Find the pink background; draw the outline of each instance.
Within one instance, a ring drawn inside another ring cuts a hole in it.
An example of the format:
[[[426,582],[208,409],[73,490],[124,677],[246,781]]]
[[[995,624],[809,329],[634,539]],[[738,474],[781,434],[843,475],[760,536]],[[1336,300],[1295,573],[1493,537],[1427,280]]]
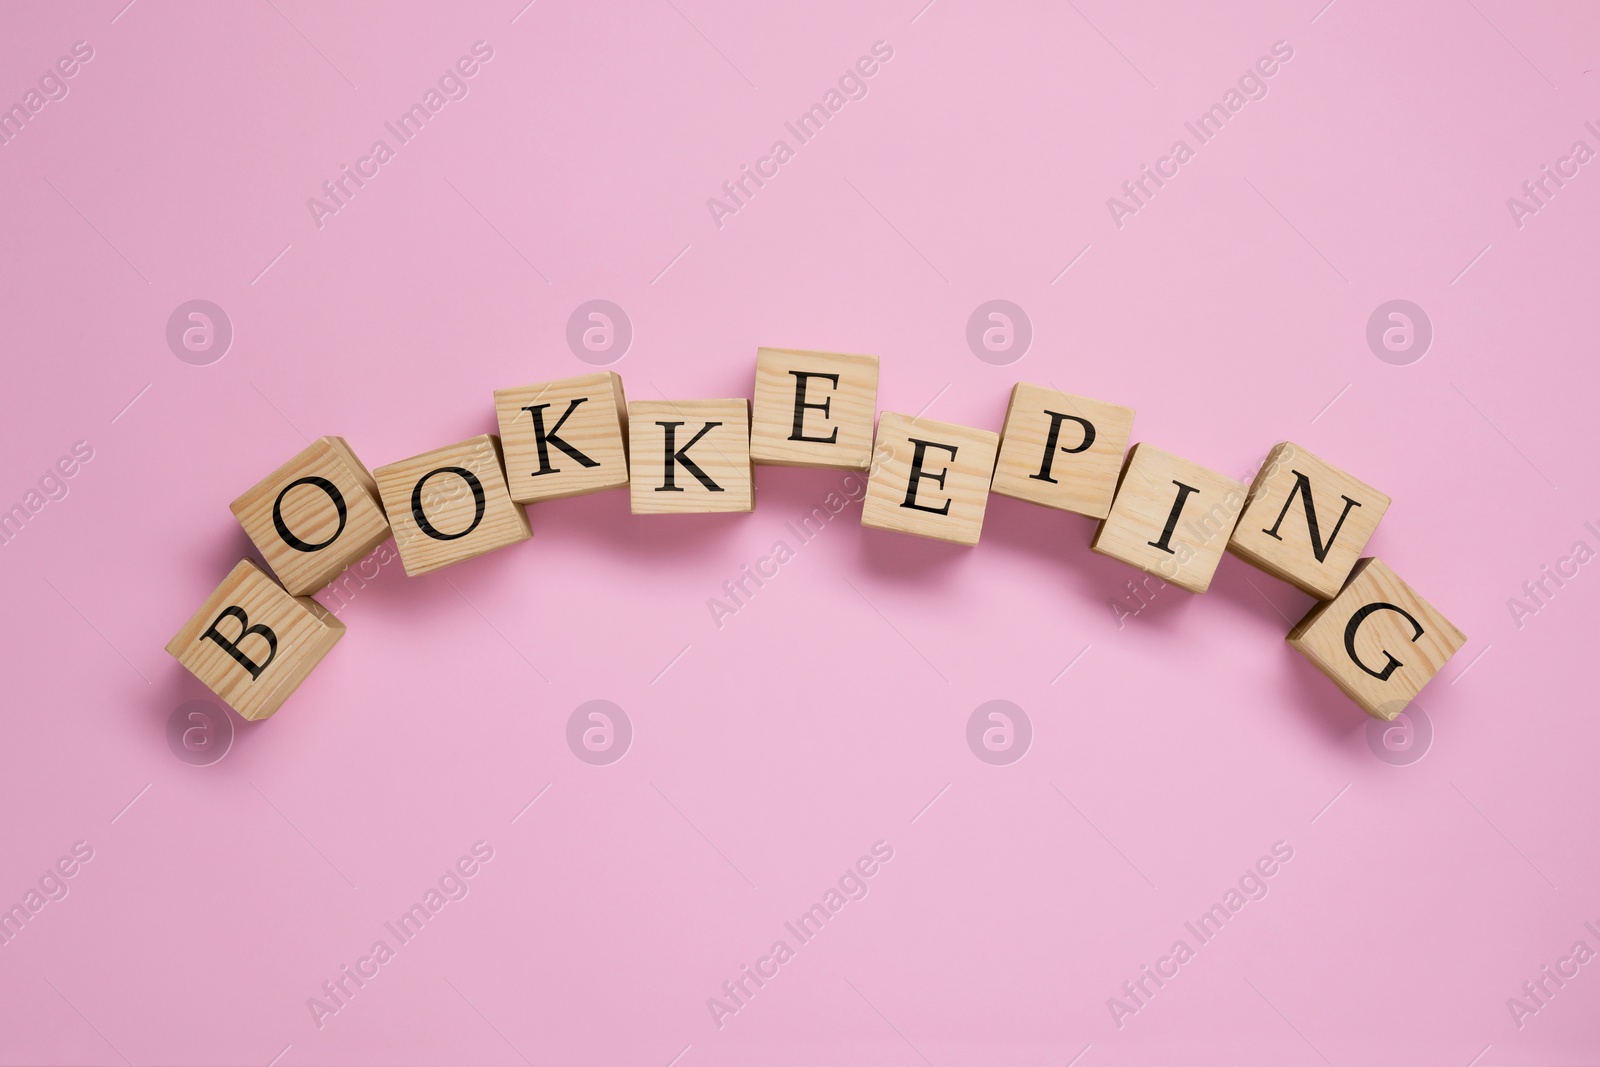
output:
[[[1519,229],[1504,202],[1599,120],[1600,12],[1589,4],[1307,2],[1217,5],[743,4],[655,0],[601,7],[550,0],[420,6],[110,2],[0,9],[0,103],[17,100],[80,39],[95,56],[0,154],[3,506],[10,508],[80,439],[94,456],[0,553],[8,737],[0,753],[0,904],[16,903],[79,840],[94,857],[0,954],[0,1061],[7,1063],[587,1063],[1570,1064],[1600,1061],[1600,963],[1591,962],[1520,1028],[1505,1002],[1600,923],[1593,663],[1600,568],[1591,563],[1518,627],[1506,602],[1600,523],[1593,457],[1595,264],[1600,178],[1588,165]],[[753,515],[635,519],[621,491],[533,507],[534,540],[418,580],[391,564],[339,610],[349,634],[275,719],[244,725],[220,763],[186,765],[164,737],[174,708],[207,694],[162,647],[248,546],[226,505],[315,435],[343,434],[371,467],[493,429],[492,389],[589,371],[565,344],[567,316],[594,297],[622,305],[636,334],[618,369],[634,399],[748,396],[759,344],[880,354],[882,408],[997,429],[1014,380],[1038,381],[1137,408],[1135,436],[1239,478],[1279,439],[1318,451],[1395,499],[1371,547],[1471,637],[1420,699],[1435,735],[1420,762],[1379,760],[1364,715],[1282,641],[1310,599],[1230,556],[1204,597],[1169,589],[1118,625],[1132,570],[1088,551],[1092,522],[998,497],[973,551],[860,529],[853,505],[718,630],[705,603],[841,481],[837,472],[761,468]],[[704,204],[881,39],[895,50],[868,87],[721,229]],[[469,87],[319,230],[305,205],[480,39],[495,50]],[[1223,131],[1119,229],[1104,203],[1281,39],[1295,54]],[[1120,1029],[1106,1005],[1279,840],[1295,850],[1269,887]],[[895,858],[720,1030],[706,1004],[879,839]],[[320,1029],[307,1004],[480,839],[495,858]],[[964,340],[972,309],[994,297],[1017,302],[1033,322],[1032,348],[1009,367],[980,362]],[[1367,316],[1393,297],[1422,305],[1436,335],[1420,362],[1390,366],[1367,348]],[[236,332],[224,359],[193,367],[167,348],[167,316],[195,297],[219,303]],[[567,716],[596,697],[625,708],[635,737],[620,763],[586,765],[566,745]],[[964,739],[974,707],[1010,699],[1032,720],[1032,749],[1010,767],[981,763]]]

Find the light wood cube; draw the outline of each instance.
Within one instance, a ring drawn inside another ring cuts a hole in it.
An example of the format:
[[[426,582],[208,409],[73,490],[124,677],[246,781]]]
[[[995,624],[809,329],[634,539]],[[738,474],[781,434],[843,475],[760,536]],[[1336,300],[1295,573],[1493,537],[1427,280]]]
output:
[[[751,434],[751,459],[761,464],[867,470],[871,463],[879,367],[877,356],[828,353],[761,347],[758,352]]]
[[[322,436],[232,503],[230,509],[290,595],[303,596],[319,591],[353,563],[367,555],[390,535],[390,526],[379,501],[374,478],[341,437]]]
[[[1389,497],[1288,441],[1274,447],[1253,481],[1243,514],[1228,545],[1237,556],[1325,601],[1337,595],[1391,502]]]
[[[1126,453],[1135,413],[1132,409],[1019,382],[1013,388],[1007,410],[992,487],[995,493],[1099,519],[1108,516]]]
[[[493,435],[482,435],[382,467],[374,472],[382,501],[389,515],[397,547],[407,576],[418,576],[530,538],[532,533],[525,512],[509,496],[501,464],[499,440]]]
[[[861,519],[862,526],[900,532],[971,546],[979,542],[1000,436],[991,431],[886,412],[880,417],[874,451],[876,463],[869,478]]]
[[[1194,593],[1206,592],[1243,506],[1247,490],[1243,484],[1142,442],[1129,452],[1109,515],[1102,523],[1092,544],[1093,549],[1160,577]]]
[[[1334,599],[1315,606],[1289,633],[1286,640],[1373,717],[1392,721],[1465,642],[1467,637],[1379,560],[1370,556],[1357,562],[1346,584]]]
[[[346,626],[329,611],[310,597],[294,597],[247,559],[237,565],[166,647],[166,651],[248,721],[271,717],[342,636]]]
[[[556,381],[496,390],[494,397],[503,450],[506,478],[512,500],[522,504],[562,498],[623,486],[628,483],[626,404],[621,376],[613,372],[603,372]]]
[[[630,501],[633,514],[747,512],[753,509],[753,484],[750,453],[750,422],[748,401],[741,399],[670,401],[635,401],[628,406],[631,462]]]

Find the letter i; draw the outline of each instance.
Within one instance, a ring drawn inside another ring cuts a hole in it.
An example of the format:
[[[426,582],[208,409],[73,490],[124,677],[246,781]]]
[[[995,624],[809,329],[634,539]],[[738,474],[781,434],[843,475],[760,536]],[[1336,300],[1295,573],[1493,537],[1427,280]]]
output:
[[[1179,488],[1159,541],[1146,542],[1150,546],[1173,555],[1175,551],[1170,548],[1170,540],[1188,497],[1199,490],[1195,487],[1187,485],[1174,479],[1172,483]]]

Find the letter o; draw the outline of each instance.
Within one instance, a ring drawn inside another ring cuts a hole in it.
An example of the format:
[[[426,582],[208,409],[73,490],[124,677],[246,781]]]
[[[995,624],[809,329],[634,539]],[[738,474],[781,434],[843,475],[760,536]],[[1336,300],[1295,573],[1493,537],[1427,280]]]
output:
[[[415,485],[411,497],[411,513],[417,526],[426,536],[443,541],[454,540],[470,534],[481,522],[485,515],[486,503],[483,485],[469,469],[449,465],[426,473]],[[452,473],[463,479],[472,491],[475,504],[475,512],[472,522],[464,529],[456,533],[448,534],[438,531],[429,520],[423,508],[422,499],[423,488],[429,480],[437,474]]]
[[[297,551],[310,553],[323,549],[337,540],[345,527],[347,519],[347,507],[341,492],[330,480],[317,476],[306,476],[289,483],[279,494],[274,503],[272,516],[275,529],[284,542]],[[338,518],[337,528],[326,540],[316,543],[305,542],[290,531],[282,515],[281,508],[284,499],[291,490],[302,485],[311,485],[325,492],[335,507]]]

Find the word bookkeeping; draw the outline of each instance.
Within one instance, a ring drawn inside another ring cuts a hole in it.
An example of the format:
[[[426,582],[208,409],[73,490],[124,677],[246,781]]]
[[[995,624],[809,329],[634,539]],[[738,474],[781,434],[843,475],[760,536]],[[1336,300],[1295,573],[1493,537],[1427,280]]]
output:
[[[1021,382],[1014,387],[1000,433],[876,410],[879,361],[873,356],[763,348],[758,351],[753,398],[626,402],[620,375],[605,372],[495,391],[499,435],[481,435],[369,471],[342,437],[321,437],[235,500],[230,508],[277,578],[242,560],[166,647],[169,653],[247,720],[270,717],[339,640],[346,627],[310,596],[392,535],[406,574],[421,575],[530,538],[525,504],[626,486],[634,514],[751,511],[754,463],[868,471],[862,525],[975,546],[991,492],[1101,520],[1091,547],[1197,594],[1206,591],[1225,549],[1320,599],[1286,638],[1369,715],[1392,720],[1464,643],[1465,636],[1379,559],[1360,555],[1390,504],[1388,496],[1290,442],[1272,448],[1250,486],[1143,443],[1129,447],[1133,410]]]

